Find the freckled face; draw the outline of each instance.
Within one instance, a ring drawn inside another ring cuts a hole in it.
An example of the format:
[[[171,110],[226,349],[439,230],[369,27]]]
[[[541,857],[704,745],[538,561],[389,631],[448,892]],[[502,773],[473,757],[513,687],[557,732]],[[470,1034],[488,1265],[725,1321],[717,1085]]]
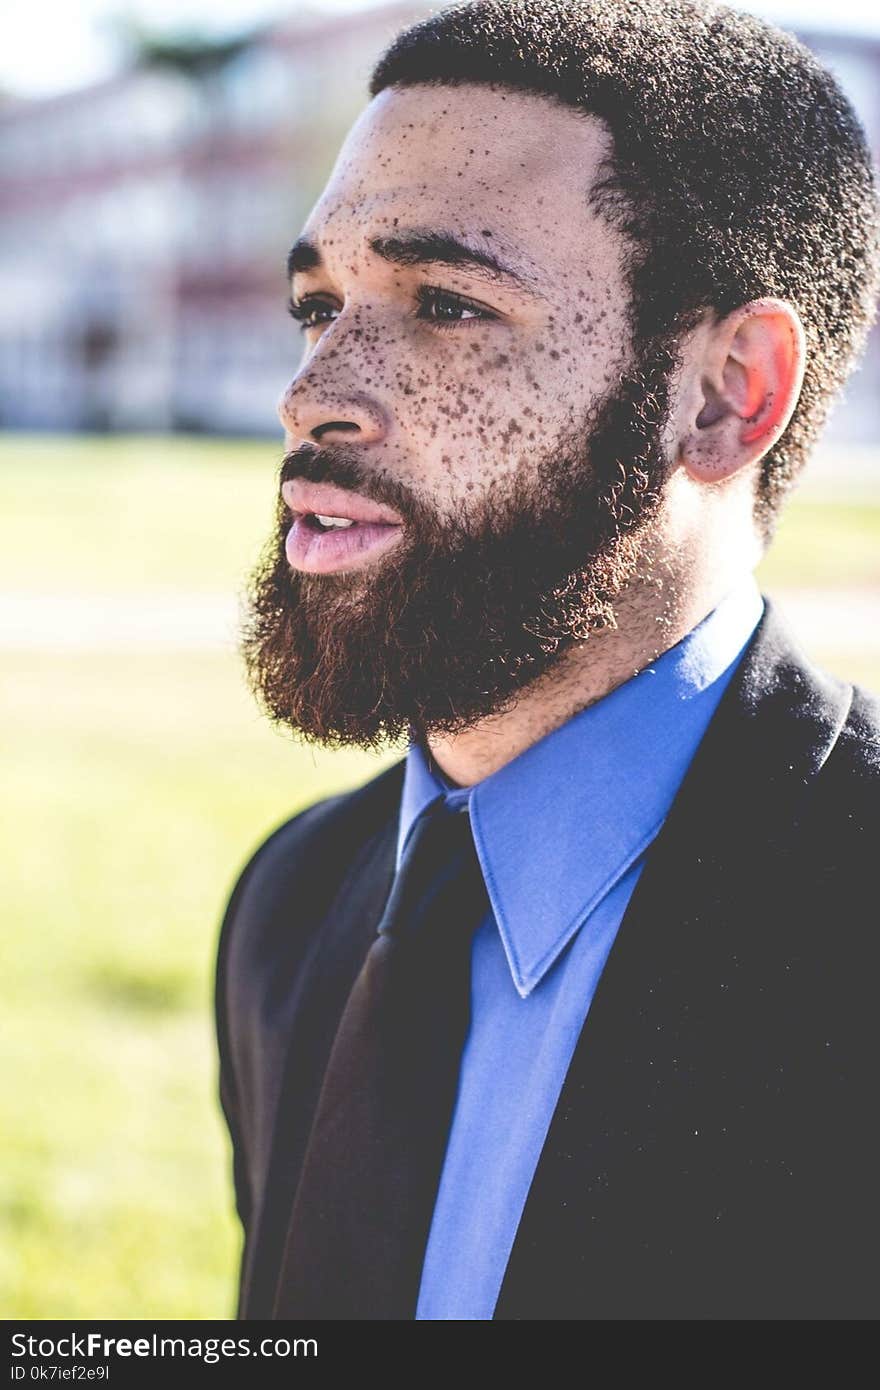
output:
[[[427,86],[380,93],[351,130],[325,191],[302,233],[319,251],[322,264],[295,274],[291,285],[305,340],[304,361],[281,401],[288,450],[316,441],[356,445],[372,480],[389,479],[448,517],[486,497],[556,444],[561,429],[575,421],[605,393],[629,347],[628,302],[616,235],[588,206],[586,194],[610,145],[601,123],[539,97],[479,87],[433,88]],[[431,261],[405,249],[412,230],[452,233],[514,274],[505,274],[488,263]]]
[[[293,517],[279,498],[276,529],[250,579],[241,647],[252,689],[273,720],[318,743],[374,748],[431,732],[451,735],[509,708],[523,688],[551,672],[571,649],[618,620],[618,598],[646,578],[668,468],[661,443],[666,420],[668,358],[658,348],[633,341],[618,237],[588,206],[588,193],[609,147],[601,124],[542,97],[464,86],[386,90],[373,101],[348,137],[329,182],[292,253],[292,307],[305,337],[303,361],[280,403],[287,451],[281,469],[282,498],[296,482],[334,485],[393,510],[403,520],[397,536],[322,570],[309,569],[289,537]],[[339,531],[317,541],[345,546]]]

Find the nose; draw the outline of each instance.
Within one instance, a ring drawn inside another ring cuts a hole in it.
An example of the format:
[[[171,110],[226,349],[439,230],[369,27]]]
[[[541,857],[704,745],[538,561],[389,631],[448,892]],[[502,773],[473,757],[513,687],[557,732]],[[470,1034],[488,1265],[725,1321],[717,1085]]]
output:
[[[388,421],[384,410],[362,390],[332,384],[323,378],[315,358],[294,378],[284,391],[278,405],[278,415],[286,434],[292,442],[339,442],[349,444],[364,444],[380,442],[388,432]]]

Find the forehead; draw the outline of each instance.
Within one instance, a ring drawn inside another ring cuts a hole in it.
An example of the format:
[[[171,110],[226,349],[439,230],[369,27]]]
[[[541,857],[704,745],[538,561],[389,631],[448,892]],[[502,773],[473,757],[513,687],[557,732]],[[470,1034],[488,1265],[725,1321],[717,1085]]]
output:
[[[493,236],[498,250],[515,249],[526,269],[563,277],[590,266],[612,273],[620,255],[617,236],[588,205],[588,193],[611,148],[611,137],[601,120],[541,96],[474,84],[455,86],[418,86],[383,91],[369,104],[347,136],[327,184],[304,228],[305,237],[353,250],[399,223],[454,225],[466,233]]]

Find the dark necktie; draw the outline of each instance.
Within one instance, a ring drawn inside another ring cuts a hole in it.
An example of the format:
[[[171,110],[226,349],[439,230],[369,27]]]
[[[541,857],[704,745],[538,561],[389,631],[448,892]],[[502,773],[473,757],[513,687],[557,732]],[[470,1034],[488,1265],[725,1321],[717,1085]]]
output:
[[[419,818],[411,832],[377,932],[344,1009],[331,1050],[295,1197],[274,1313],[275,1318],[366,1319],[414,1319],[422,1266],[455,1100],[462,1049],[470,1021],[470,958],[473,933],[490,908],[466,810],[453,812],[439,799]]]

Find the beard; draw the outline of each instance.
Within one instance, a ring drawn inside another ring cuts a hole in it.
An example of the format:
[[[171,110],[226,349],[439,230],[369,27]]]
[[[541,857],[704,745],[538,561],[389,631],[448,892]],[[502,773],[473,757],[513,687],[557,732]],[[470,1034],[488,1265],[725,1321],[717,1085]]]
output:
[[[309,446],[285,457],[278,485],[293,477],[334,484],[391,507],[403,518],[404,530],[391,549],[359,570],[312,575],[291,568],[284,545],[293,517],[279,497],[276,527],[245,584],[240,650],[251,691],[272,722],[310,742],[337,748],[353,746],[376,751],[410,737],[425,741],[429,733],[452,735],[511,708],[522,689],[548,675],[571,649],[617,624],[615,605],[625,591],[649,579],[649,540],[669,468],[661,442],[674,360],[667,345],[657,345],[577,425],[564,428],[554,449],[537,456],[524,452],[513,473],[474,504],[467,493],[454,517],[444,517],[398,481],[369,473],[358,450]]]

